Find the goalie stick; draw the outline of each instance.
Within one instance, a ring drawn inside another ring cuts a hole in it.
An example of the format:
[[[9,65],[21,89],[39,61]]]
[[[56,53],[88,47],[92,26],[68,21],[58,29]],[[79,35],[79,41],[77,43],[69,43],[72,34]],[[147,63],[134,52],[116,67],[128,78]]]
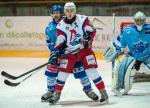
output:
[[[45,65],[47,65],[48,63],[46,63],[38,67],[33,69],[21,75],[16,78],[15,76],[13,76],[7,73],[8,76],[10,77],[11,76],[17,79],[19,78],[22,77],[28,74],[31,73],[31,74],[24,78],[25,78],[18,82],[17,83],[12,82],[6,79],[4,81],[5,84],[9,86],[15,87],[17,86],[20,84],[24,81],[33,75],[35,73],[34,71],[37,70],[45,66]],[[62,55],[62,58],[66,57],[68,55],[79,51],[81,48],[78,48],[66,54],[64,54]],[[34,72],[34,73],[31,72]],[[4,72],[3,72],[4,73]],[[6,73],[6,72],[5,72]],[[2,75],[2,74],[1,74]],[[6,74],[5,74],[6,75]],[[4,76],[4,75],[3,76]],[[6,76],[5,77],[6,77]]]

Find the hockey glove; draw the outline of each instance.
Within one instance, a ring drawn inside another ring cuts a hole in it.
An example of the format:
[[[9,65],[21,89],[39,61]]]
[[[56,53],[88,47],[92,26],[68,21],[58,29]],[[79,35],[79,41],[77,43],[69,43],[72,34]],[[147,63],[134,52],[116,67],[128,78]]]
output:
[[[92,43],[91,37],[89,36],[88,36],[84,38],[83,43],[84,49],[87,49],[91,47]]]
[[[135,71],[139,71],[140,67],[143,62],[143,61],[136,60],[134,65],[133,68],[137,70]]]
[[[51,63],[49,64],[56,65],[58,64],[58,53],[59,55],[58,51],[53,51],[52,53],[51,51],[51,56],[49,62]]]

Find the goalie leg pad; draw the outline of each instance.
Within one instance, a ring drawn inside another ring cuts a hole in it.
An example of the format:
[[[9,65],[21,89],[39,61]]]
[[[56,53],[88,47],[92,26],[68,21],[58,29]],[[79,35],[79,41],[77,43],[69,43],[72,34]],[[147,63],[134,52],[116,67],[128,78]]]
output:
[[[133,79],[135,75],[136,71],[137,70],[133,69],[134,63],[135,63],[135,59],[131,57],[130,56],[128,60],[130,63],[126,66],[128,66],[126,72],[125,76],[124,77],[124,89],[121,94],[126,94],[131,90],[133,83]]]
[[[113,79],[112,83],[113,81],[112,87],[112,91],[114,92],[119,91],[123,89],[125,90],[121,93],[124,94],[126,93],[131,89],[133,81],[133,77],[135,74],[134,68],[133,70],[132,68],[135,62],[135,59],[129,56],[125,56],[125,54],[121,59],[118,64],[116,63],[115,62],[115,66],[113,70]]]

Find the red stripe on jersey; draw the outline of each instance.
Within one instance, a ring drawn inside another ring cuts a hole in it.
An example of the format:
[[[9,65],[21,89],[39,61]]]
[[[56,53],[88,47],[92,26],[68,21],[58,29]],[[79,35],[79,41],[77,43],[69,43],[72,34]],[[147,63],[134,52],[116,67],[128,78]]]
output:
[[[84,23],[83,27],[88,26],[92,26],[91,23],[87,17]]]
[[[47,67],[47,69],[51,72],[57,72],[58,68],[57,66],[52,65],[48,64]]]
[[[59,36],[64,36],[66,40],[66,38],[67,38],[65,33],[62,31],[58,29],[56,31],[57,41],[55,42],[59,42],[58,40],[59,40]],[[58,48],[62,46],[64,42],[61,42],[60,43],[56,43],[56,46],[53,48]]]
[[[62,46],[63,46],[63,42],[61,43],[54,47],[54,48],[58,48]]]
[[[89,27],[93,28],[91,23],[89,19],[87,17],[84,23],[83,28],[87,27],[85,26],[91,26]],[[92,37],[92,41],[95,36],[96,34],[96,29],[94,28],[92,32],[92,36],[91,34]]]
[[[66,40],[67,38],[67,37],[66,33],[58,29],[56,29],[56,34],[57,38],[59,36],[64,36]]]
[[[57,29],[56,30],[56,35],[57,37],[61,35],[66,36],[64,34],[61,30]]]

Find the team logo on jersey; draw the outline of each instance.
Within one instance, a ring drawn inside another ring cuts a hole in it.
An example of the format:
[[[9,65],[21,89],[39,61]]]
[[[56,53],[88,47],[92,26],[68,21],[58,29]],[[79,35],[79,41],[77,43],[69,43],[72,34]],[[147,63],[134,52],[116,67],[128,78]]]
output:
[[[138,53],[143,53],[146,49],[150,48],[150,44],[146,42],[141,41],[137,41],[139,42],[133,44],[133,50],[132,48],[133,52]]]
[[[69,43],[73,46],[80,44],[81,40],[80,36],[81,38],[81,35],[79,34],[75,34],[73,37],[72,41]]]

